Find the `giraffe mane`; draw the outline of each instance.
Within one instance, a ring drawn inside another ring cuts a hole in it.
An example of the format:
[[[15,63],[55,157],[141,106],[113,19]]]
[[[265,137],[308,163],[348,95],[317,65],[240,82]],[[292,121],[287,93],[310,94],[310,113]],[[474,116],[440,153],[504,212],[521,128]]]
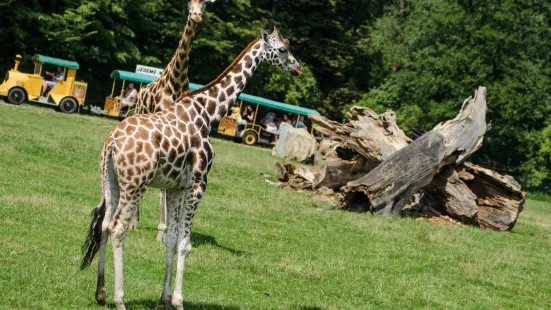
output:
[[[209,89],[216,84],[226,76],[248,52],[255,44],[261,40],[261,38],[257,38],[248,45],[235,59],[217,78],[210,82],[206,85],[198,89],[192,91],[188,91],[182,94],[180,97],[181,98],[201,93]]]

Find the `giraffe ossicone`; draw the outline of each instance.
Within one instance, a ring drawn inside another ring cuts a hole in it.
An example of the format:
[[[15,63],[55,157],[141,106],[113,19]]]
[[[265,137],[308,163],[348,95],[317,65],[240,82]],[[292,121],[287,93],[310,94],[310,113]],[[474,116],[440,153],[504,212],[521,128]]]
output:
[[[90,265],[94,256],[98,253],[98,273],[96,299],[100,304],[105,304],[105,250],[108,234],[112,239],[115,282],[114,300],[118,309],[124,309],[123,251],[127,229],[148,186],[166,189],[167,208],[166,265],[163,290],[161,299],[166,309],[170,309],[172,304],[178,309],[183,310],[183,279],[186,256],[191,252],[191,228],[196,209],[207,188],[207,176],[213,163],[214,153],[209,137],[210,127],[227,114],[260,63],[265,62],[296,74],[302,74],[304,70],[291,53],[289,41],[283,38],[276,26],[271,34],[263,32],[260,38],[250,43],[228,68],[214,80],[201,89],[186,92],[172,106],[153,114],[132,116],[121,122],[107,137],[100,158],[102,177],[102,200],[93,212],[93,217],[83,249],[82,270]],[[173,260],[177,254],[176,275],[173,294],[171,290]],[[182,195],[185,203],[180,208]]]

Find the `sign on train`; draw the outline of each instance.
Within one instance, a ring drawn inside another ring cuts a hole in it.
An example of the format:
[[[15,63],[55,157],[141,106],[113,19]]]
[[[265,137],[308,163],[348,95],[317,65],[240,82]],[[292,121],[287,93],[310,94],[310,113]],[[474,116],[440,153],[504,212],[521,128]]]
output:
[[[136,68],[135,73],[136,73],[153,76],[157,77],[161,76],[162,70],[163,69],[157,68],[141,65],[137,65]]]

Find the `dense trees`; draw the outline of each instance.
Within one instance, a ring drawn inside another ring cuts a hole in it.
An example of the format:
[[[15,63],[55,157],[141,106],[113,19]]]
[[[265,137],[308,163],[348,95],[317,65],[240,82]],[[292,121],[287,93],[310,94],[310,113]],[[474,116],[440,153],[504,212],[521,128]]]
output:
[[[199,26],[191,57],[190,75],[193,82],[205,83],[216,77],[244,47],[274,20],[281,22],[283,34],[291,40],[293,52],[306,68],[306,74],[300,78],[264,66],[246,90],[251,93],[318,109],[330,118],[341,120],[346,106],[353,104],[368,106],[377,110],[392,109],[398,111],[399,125],[407,131],[413,128],[427,129],[453,115],[464,97],[480,85],[488,86],[489,119],[493,126],[475,160],[516,176],[527,186],[543,189],[551,178],[551,126],[550,122],[551,102],[551,5],[548,1],[490,0],[480,2],[460,0],[224,0],[209,6],[204,22]],[[28,69],[32,54],[39,53],[78,60],[82,68],[78,76],[90,83],[89,103],[99,105],[110,88],[107,76],[114,69],[132,70],[137,63],[161,67],[168,62],[181,35],[186,17],[187,0],[162,0],[140,1],[116,0],[8,0],[0,2],[0,70],[6,71],[12,64],[15,53],[24,53]]]

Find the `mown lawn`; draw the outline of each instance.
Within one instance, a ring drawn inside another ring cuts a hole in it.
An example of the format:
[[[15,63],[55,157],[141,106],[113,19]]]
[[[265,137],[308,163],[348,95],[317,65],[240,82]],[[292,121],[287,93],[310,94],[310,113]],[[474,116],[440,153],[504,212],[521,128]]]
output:
[[[309,194],[283,190],[264,183],[260,173],[275,176],[273,166],[276,160],[266,149],[246,146],[223,140],[214,140],[216,155],[206,195],[198,210],[193,231],[193,251],[188,260],[184,290],[187,309],[510,309],[551,309],[551,204],[529,200],[514,230],[506,233],[483,231],[473,227],[459,228],[408,219],[353,214],[340,211],[322,211],[316,208]],[[98,157],[104,139],[116,121],[103,118],[61,114],[50,109],[26,105],[12,106],[0,102],[0,309],[101,309],[95,303],[96,262],[86,271],[79,271],[80,249],[90,218],[90,212],[100,200]],[[151,189],[142,203],[140,230],[129,232],[125,254],[126,301],[129,309],[155,309],[160,296],[164,269],[164,247],[155,241],[158,215],[158,190]],[[112,301],[112,255],[108,252],[107,278],[108,298]]]

